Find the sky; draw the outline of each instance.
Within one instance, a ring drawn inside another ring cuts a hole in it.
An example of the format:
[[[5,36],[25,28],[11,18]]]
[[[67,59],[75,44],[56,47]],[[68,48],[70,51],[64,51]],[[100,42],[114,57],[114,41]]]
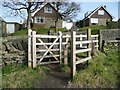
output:
[[[118,5],[118,1],[120,0],[88,0],[90,1],[86,0],[75,0],[73,1],[79,3],[80,3],[80,10],[81,8],[80,12],[78,12],[77,16],[74,20],[76,21],[81,20],[84,18],[84,14],[89,11],[92,11],[101,5],[106,5],[106,8],[109,13],[113,15],[114,19],[113,17],[113,21],[117,21],[118,19],[118,7],[120,8],[120,4],[119,2],[119,7]],[[20,22],[22,19],[19,17],[13,17],[6,15],[8,14],[7,10],[0,5],[0,15],[5,21],[10,22]],[[72,1],[74,0],[72,0],[70,0]]]

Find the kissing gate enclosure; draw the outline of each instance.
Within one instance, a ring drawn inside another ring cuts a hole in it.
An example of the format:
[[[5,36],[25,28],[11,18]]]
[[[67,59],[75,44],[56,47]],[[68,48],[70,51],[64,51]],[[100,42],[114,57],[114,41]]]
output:
[[[76,72],[76,65],[80,63],[82,63],[91,59],[91,52],[94,52],[95,48],[97,51],[98,47],[98,35],[91,35],[91,30],[89,29],[88,28],[87,33],[82,33],[74,31],[71,31],[71,33],[63,33],[59,31],[59,33],[58,34],[50,35],[46,35],[36,34],[36,32],[31,30],[28,31],[28,62],[28,66],[31,67],[31,65],[34,69],[37,65],[42,64],[59,63],[61,64],[63,60],[64,64],[68,64],[68,55],[70,55],[70,62],[71,74],[72,78],[75,74]],[[84,53],[86,52],[87,53],[86,57],[78,57],[78,55],[76,54]],[[70,50],[70,54],[69,53]]]

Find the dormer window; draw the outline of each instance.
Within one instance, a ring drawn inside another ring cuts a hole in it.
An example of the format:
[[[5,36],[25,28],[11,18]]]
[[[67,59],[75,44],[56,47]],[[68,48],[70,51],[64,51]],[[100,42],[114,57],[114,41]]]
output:
[[[44,12],[47,13],[52,13],[52,8],[50,7],[44,7]]]
[[[104,10],[98,10],[98,15],[104,15]]]

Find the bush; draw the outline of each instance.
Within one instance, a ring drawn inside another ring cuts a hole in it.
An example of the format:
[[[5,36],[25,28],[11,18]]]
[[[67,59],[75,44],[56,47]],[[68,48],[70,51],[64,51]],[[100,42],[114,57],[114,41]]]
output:
[[[108,22],[107,23],[107,29],[117,29],[118,27],[118,22],[112,21]]]

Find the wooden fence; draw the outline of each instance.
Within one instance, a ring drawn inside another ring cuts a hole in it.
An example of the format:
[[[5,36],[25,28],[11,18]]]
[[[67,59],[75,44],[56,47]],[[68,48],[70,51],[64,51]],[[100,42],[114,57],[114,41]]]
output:
[[[87,35],[76,35],[76,31],[72,31],[71,34],[71,77],[75,77],[74,76],[76,72],[76,65],[84,62],[87,61],[87,64],[89,59],[90,61],[91,57],[91,53],[94,48],[95,47],[98,51],[98,35],[91,35],[91,31],[89,28],[87,31]],[[84,58],[78,58],[77,59],[76,54],[80,53],[84,53],[82,52],[87,52],[87,56]],[[78,49],[75,47],[78,45],[82,46],[83,44],[87,44],[87,48],[81,47]],[[83,41],[82,39],[78,41],[77,42],[77,38],[84,38],[82,37],[87,38]],[[93,45],[92,47],[93,43],[95,43],[94,46]]]
[[[35,68],[38,64],[43,64],[56,63],[60,63],[60,65],[63,59],[64,63],[64,64],[68,64],[68,47],[70,46],[71,48],[70,53],[71,51],[71,56],[70,54],[71,60],[70,59],[71,65],[71,75],[73,78],[76,72],[76,65],[80,63],[82,63],[91,59],[91,52],[95,50],[95,49],[98,50],[98,36],[100,35],[91,35],[91,29],[87,30],[87,35],[84,34],[84,35],[76,33],[76,31],[71,31],[71,34],[65,34],[60,32],[56,35],[44,35],[36,34],[36,32],[31,30],[29,30],[28,45],[28,66],[31,67]],[[84,53],[82,52],[87,52],[87,57],[85,58],[78,58],[80,59],[79,61],[77,56],[76,58],[76,54],[80,53]],[[47,60],[44,58],[48,58]],[[53,40],[50,42],[48,41]]]

